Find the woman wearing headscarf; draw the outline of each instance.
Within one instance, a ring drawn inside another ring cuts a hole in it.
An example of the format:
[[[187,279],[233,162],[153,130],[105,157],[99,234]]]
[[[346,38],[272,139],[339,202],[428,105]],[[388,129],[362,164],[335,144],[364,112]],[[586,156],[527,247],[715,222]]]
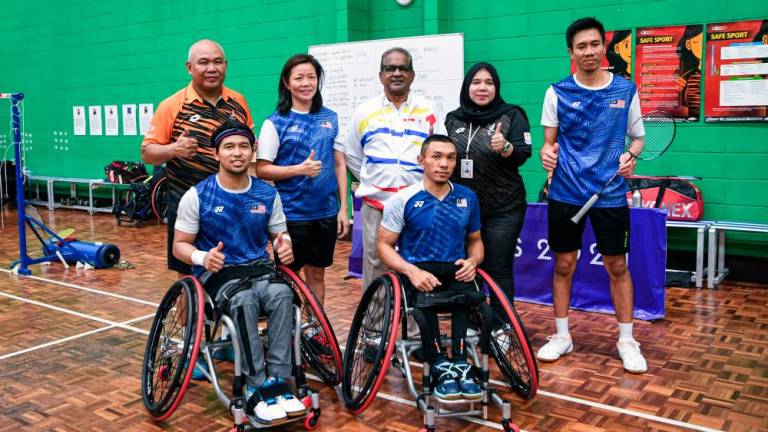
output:
[[[501,96],[501,83],[496,69],[489,63],[481,62],[472,66],[464,77],[460,97],[460,107],[447,115],[445,127],[457,146],[458,166],[452,177],[452,181],[469,187],[478,195],[481,209],[481,233],[486,252],[483,267],[501,287],[511,302],[514,298],[515,288],[513,270],[514,257],[527,206],[525,189],[518,169],[532,155],[530,127],[525,111],[519,106],[506,103]]]

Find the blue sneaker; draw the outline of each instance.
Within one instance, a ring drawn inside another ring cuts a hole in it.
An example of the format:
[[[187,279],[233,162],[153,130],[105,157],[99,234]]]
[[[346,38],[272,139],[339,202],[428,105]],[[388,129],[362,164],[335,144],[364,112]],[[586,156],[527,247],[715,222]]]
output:
[[[191,380],[201,381],[206,380],[207,382],[207,378],[202,370],[208,371],[207,366],[201,356],[199,356],[193,369]],[[185,363],[185,369],[189,364],[189,358]]]
[[[438,360],[438,363],[431,367],[430,372],[433,378],[433,382],[435,383],[433,392],[435,396],[441,399],[451,400],[460,399],[462,395],[461,389],[457,380],[458,376],[454,370],[453,371],[452,363],[446,359]]]
[[[482,399],[482,388],[477,382],[472,370],[472,366],[464,360],[459,360],[453,364],[453,369],[458,376],[458,381],[462,397],[466,399]]]
[[[213,357],[214,359],[219,360],[226,361],[234,363],[235,359],[234,347],[230,345],[224,348],[218,350],[214,352]]]

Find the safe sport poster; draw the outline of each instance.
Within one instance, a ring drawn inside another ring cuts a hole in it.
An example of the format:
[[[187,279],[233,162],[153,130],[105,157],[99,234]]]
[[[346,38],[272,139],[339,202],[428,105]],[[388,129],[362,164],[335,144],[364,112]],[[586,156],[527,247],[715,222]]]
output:
[[[636,41],[635,78],[639,93],[642,112],[645,113],[656,110],[665,111],[680,121],[698,121],[700,117],[701,97],[701,65],[703,53],[703,24],[691,25],[641,28],[637,30]]]
[[[707,36],[705,66],[706,79],[705,98],[705,122],[732,121],[749,121],[768,122],[768,20],[750,20],[745,21],[711,24],[707,25]]]

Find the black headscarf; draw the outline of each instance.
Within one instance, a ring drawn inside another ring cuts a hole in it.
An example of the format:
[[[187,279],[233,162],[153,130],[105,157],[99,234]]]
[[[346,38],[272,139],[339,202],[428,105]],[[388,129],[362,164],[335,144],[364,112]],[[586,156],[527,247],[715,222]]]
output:
[[[453,117],[466,122],[470,122],[482,125],[491,123],[495,121],[504,114],[513,110],[517,110],[524,116],[527,122],[527,116],[524,110],[519,106],[505,103],[501,95],[501,82],[498,74],[494,66],[486,62],[479,62],[472,66],[465,75],[462,85],[460,95],[460,107],[448,114],[447,118]],[[490,73],[495,85],[495,97],[490,103],[482,107],[477,105],[470,99],[469,92],[469,88],[473,78],[480,69],[485,69]]]

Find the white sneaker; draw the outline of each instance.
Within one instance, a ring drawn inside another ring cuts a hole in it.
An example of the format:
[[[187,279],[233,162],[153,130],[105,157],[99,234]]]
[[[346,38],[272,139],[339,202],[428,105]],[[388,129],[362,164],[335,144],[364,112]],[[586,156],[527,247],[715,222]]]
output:
[[[263,400],[258,402],[254,409],[254,415],[259,423],[270,424],[275,424],[283,422],[287,419],[287,412],[279,405],[275,399],[270,399],[266,401]]]
[[[266,400],[258,400],[253,408],[253,417],[259,422],[265,424],[277,424],[287,420],[287,414],[283,408],[278,404],[276,398],[270,398]],[[245,394],[246,400],[249,406],[252,402],[251,399],[260,397],[255,387],[247,386]]]
[[[294,417],[303,416],[306,412],[306,408],[304,404],[295,396],[291,393],[286,393],[286,394],[277,396],[276,399],[278,405],[283,408],[288,417]]]
[[[623,362],[623,366],[626,371],[632,373],[645,373],[647,370],[647,363],[640,350],[640,344],[633,339],[619,339],[616,345],[617,347],[619,357]]]
[[[564,336],[556,334],[548,337],[549,342],[540,348],[537,354],[538,359],[545,362],[552,362],[558,359],[563,355],[570,353],[573,349],[572,340],[570,336]]]

